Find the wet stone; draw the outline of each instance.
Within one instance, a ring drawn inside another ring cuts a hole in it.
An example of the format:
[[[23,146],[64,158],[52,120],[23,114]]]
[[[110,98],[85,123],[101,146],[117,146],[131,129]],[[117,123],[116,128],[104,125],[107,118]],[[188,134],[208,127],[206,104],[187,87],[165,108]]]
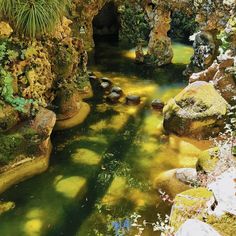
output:
[[[116,94],[123,95],[123,91],[120,87],[116,86],[114,86],[113,88],[112,86],[111,92],[118,93]]]
[[[108,78],[106,77],[105,77],[101,78],[101,80],[102,84],[104,82],[109,83],[110,87],[112,85],[112,81]]]
[[[152,108],[155,110],[162,111],[164,106],[164,103],[159,99],[154,99],[151,104]]]
[[[111,92],[107,97],[107,99],[106,97],[107,102],[112,103],[117,103],[119,100],[121,96],[121,95],[115,92]]]
[[[103,82],[99,85],[101,85],[102,89],[106,91],[110,89],[111,85],[111,84],[107,82]]]
[[[140,104],[141,100],[140,96],[136,95],[128,95],[126,98],[126,104],[129,105],[136,105]]]

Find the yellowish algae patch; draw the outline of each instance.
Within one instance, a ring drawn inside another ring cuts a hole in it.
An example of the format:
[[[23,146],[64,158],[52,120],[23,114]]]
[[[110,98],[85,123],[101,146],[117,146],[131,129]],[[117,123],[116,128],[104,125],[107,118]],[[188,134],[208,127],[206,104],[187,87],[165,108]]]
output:
[[[0,201],[0,216],[3,212],[4,213],[15,208],[15,203],[13,202],[4,202]]]
[[[101,156],[99,155],[95,152],[91,150],[84,148],[78,148],[75,153],[72,154],[71,158],[74,163],[89,165],[97,165],[99,164],[101,160]]]
[[[210,205],[214,204],[214,196],[212,192],[205,188],[201,187],[197,188],[193,189],[187,190],[177,195],[174,200],[174,204],[172,208],[170,219],[171,226],[177,231],[182,224],[188,219],[196,219],[203,220],[203,219],[206,214],[206,212]]]
[[[61,179],[55,181],[55,190],[60,193],[64,196],[68,198],[74,198],[82,194],[80,193],[83,192],[84,192],[87,186],[87,182],[85,178],[78,176],[73,176],[66,178],[62,177]]]

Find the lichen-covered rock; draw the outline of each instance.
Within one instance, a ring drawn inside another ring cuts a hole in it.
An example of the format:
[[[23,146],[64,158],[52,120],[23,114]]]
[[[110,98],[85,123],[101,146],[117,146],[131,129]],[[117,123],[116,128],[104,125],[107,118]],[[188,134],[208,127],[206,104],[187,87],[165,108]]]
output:
[[[207,172],[205,173],[209,173],[215,170],[216,167],[219,160],[219,154],[218,156],[219,148],[217,147],[215,147],[202,152],[199,156],[197,164],[197,170]]]
[[[212,191],[211,193],[208,189],[201,187],[198,188],[196,188],[188,190],[177,195],[174,200],[174,204],[172,207],[170,218],[170,223],[173,228],[174,228],[176,232],[184,222],[189,219],[194,219],[203,220],[203,219],[212,205],[213,205],[215,201]]]
[[[215,229],[223,236],[234,236],[236,231],[236,216],[234,215],[229,214],[225,214],[220,217],[219,217],[213,215],[209,215],[207,218],[206,222],[211,225]]]
[[[175,235],[176,236],[220,236],[220,234],[212,227],[210,225],[198,220],[194,219],[189,219],[191,220],[187,220],[181,227]]]
[[[212,84],[201,81],[197,81],[189,85],[174,98],[170,100],[164,108],[163,112],[164,114],[164,127],[167,132],[172,133],[183,136],[189,136],[197,138],[206,138],[210,136],[214,136],[220,132],[224,126],[224,119],[223,119],[227,112],[228,105],[227,103],[214,88]]]

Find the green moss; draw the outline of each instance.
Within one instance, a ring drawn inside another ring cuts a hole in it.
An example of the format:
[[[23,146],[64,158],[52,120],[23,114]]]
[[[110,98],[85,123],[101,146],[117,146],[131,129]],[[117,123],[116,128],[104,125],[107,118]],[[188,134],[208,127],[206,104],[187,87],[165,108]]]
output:
[[[203,151],[199,157],[197,164],[197,168],[198,170],[202,170],[207,173],[214,171],[215,168],[219,160],[218,155],[219,149],[220,148],[216,147],[205,151]]]
[[[224,215],[218,218],[217,217],[212,215],[208,217],[207,218],[207,223],[211,225],[223,236],[234,236],[236,231],[236,216],[235,216],[228,214],[224,214]]]

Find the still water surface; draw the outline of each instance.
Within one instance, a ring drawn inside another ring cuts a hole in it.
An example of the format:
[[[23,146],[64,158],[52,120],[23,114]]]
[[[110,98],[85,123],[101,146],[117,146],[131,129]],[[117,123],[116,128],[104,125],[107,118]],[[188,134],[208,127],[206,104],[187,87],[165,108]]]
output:
[[[142,104],[136,107],[128,107],[122,102],[117,105],[108,105],[95,91],[95,98],[88,100],[93,110],[84,124],[70,130],[55,133],[52,139],[54,148],[49,170],[43,174],[15,186],[0,196],[2,201],[15,201],[16,208],[0,217],[0,236],[25,236],[48,235],[85,236],[89,235],[110,236],[115,235],[111,222],[128,219],[135,211],[142,216],[140,222],[144,220],[155,222],[157,213],[169,213],[170,206],[162,201],[157,191],[161,187],[171,195],[186,188],[168,179],[174,168],[194,166],[199,150],[207,149],[210,144],[172,136],[168,137],[164,135],[161,127],[162,121],[162,115],[151,110],[150,103],[153,98],[159,98],[165,102],[170,98],[174,96],[186,85],[186,79],[181,75],[193,52],[191,47],[179,44],[173,46],[175,55],[172,65],[156,69],[134,64],[134,50],[123,46],[100,44],[90,56],[89,69],[101,76],[111,78],[114,84],[120,86],[126,94],[137,94],[142,96]],[[160,235],[153,232],[151,227],[147,227],[142,235]],[[137,229],[133,229],[125,235],[135,235]]]

